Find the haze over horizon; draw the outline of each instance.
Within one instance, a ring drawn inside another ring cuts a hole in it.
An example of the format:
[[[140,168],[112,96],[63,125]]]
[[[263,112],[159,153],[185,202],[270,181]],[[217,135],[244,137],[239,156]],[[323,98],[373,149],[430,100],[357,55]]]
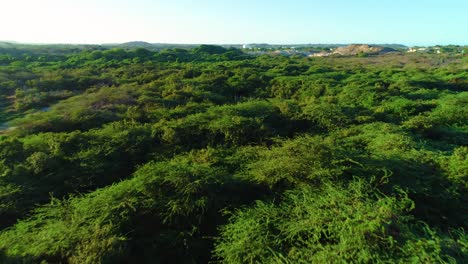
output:
[[[105,0],[101,1],[45,0],[39,2],[31,0],[7,0],[3,5],[4,13],[0,18],[0,24],[9,26],[0,28],[0,40],[27,43],[100,44],[142,41],[154,43],[203,44],[233,44],[256,43],[283,44],[348,44],[352,43],[422,45],[468,45],[468,15],[468,2],[463,0],[425,1],[381,0],[378,5],[363,1],[347,1],[341,0],[317,1],[293,0],[286,3],[262,0],[253,2],[245,0],[225,1],[204,0],[196,2],[185,0],[174,0],[170,2],[143,0]]]

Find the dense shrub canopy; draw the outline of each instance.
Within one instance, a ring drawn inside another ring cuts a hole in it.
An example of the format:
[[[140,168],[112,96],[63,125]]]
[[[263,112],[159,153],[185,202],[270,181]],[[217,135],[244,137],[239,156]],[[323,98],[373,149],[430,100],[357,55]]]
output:
[[[158,51],[101,47],[0,49],[0,263],[7,263],[408,263],[468,263],[468,239],[465,232],[468,220],[468,59],[456,54],[393,54],[370,56],[313,58],[274,56],[250,56],[237,49],[204,45],[190,50],[177,48]]]

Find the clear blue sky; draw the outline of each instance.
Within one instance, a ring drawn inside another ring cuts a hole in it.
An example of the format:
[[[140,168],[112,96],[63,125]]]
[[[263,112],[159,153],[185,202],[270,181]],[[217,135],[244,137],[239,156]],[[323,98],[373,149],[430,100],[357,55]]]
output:
[[[214,0],[1,0],[0,5],[0,40],[9,40],[34,43],[113,43],[139,40],[156,43],[210,43],[214,44],[231,43],[273,43],[277,44],[300,43],[399,43],[410,45],[459,44],[468,46],[468,0],[353,0],[291,0],[287,1],[245,0],[230,1]]]

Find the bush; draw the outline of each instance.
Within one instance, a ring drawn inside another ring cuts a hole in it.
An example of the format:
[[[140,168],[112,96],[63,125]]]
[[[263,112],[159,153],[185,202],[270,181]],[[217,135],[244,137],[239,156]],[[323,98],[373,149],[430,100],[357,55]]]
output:
[[[380,195],[364,182],[357,181],[345,186],[329,183],[319,189],[307,187],[299,190],[287,192],[279,204],[259,202],[253,207],[237,211],[230,217],[230,223],[221,229],[221,236],[218,240],[214,252],[221,262],[226,263],[336,263],[346,262],[369,263],[411,262],[455,262],[454,256],[461,262],[467,246],[458,243],[466,240],[466,236],[462,231],[457,238],[442,237],[426,226],[417,223],[408,213],[414,205],[402,192],[397,198]]]

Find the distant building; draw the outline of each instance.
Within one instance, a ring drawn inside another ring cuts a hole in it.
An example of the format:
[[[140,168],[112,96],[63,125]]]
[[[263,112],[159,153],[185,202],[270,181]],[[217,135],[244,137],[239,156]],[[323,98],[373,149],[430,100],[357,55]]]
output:
[[[311,54],[307,57],[326,57],[332,55],[332,53],[324,51],[320,51],[322,52],[314,53]]]
[[[409,52],[423,52],[428,50],[427,48],[423,47],[414,47],[410,48],[406,51]]]

